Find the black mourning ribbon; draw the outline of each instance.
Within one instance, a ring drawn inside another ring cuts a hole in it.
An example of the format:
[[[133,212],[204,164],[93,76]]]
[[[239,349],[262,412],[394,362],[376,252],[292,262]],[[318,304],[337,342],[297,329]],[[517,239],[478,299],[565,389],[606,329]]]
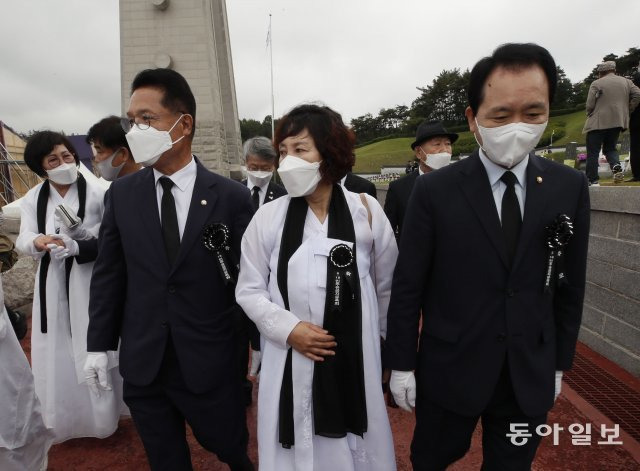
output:
[[[202,241],[206,249],[210,251],[214,256],[219,271],[224,281],[225,285],[235,285],[237,280],[238,271],[239,271],[237,262],[231,250],[230,241],[231,240],[229,227],[222,223],[213,223],[205,226],[202,235]]]
[[[546,244],[549,250],[549,253],[545,278],[544,293],[552,293],[555,286],[559,288],[568,284],[565,268],[564,259],[564,249],[568,244],[573,234],[573,224],[570,218],[564,214],[559,214],[552,223],[545,227],[547,236]]]
[[[334,356],[324,357],[324,361],[314,363],[313,386],[313,402],[314,434],[330,438],[340,438],[351,432],[362,437],[367,430],[367,418],[362,350],[362,317],[358,268],[355,260],[355,232],[350,211],[341,188],[334,184],[329,207],[328,237],[354,243],[352,250],[347,244],[338,244],[331,249],[327,262],[327,289],[325,301],[323,328],[335,337],[337,345]],[[308,207],[304,197],[291,198],[285,219],[279,254],[277,279],[286,309],[290,309],[287,282],[289,260],[302,243],[304,228]],[[291,448],[294,444],[292,364],[292,352],[290,347],[286,358],[279,403],[279,440],[283,448]]]

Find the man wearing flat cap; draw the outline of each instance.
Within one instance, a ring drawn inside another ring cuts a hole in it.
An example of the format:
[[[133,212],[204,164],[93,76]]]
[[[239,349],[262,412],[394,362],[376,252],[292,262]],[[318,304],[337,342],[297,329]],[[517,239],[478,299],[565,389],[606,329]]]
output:
[[[420,163],[417,169],[395,181],[390,183],[385,201],[384,210],[391,224],[398,241],[408,201],[418,176],[446,166],[451,162],[452,145],[458,138],[458,134],[448,132],[440,121],[425,121],[418,126],[415,141],[410,145]]]
[[[587,136],[587,164],[586,173],[590,185],[599,185],[598,166],[598,159],[601,149],[606,157],[613,174],[614,182],[622,182],[623,175],[616,146],[620,132],[626,130],[629,126],[629,117],[640,102],[640,89],[630,80],[615,74],[616,65],[614,61],[607,61],[598,65],[597,70],[599,78],[592,83],[589,89],[586,105],[587,118],[583,131]]]

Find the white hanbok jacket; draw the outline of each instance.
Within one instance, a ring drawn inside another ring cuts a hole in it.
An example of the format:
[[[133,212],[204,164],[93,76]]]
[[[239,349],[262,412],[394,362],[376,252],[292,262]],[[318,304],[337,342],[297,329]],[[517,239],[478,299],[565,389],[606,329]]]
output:
[[[47,319],[47,333],[41,333],[39,276],[40,264],[35,277],[35,283],[32,316],[31,356],[36,393],[41,403],[46,427],[53,429],[56,444],[70,438],[87,437],[103,438],[110,435],[116,430],[122,407],[122,381],[117,369],[117,354],[111,351],[109,363],[113,391],[103,391],[100,397],[93,396],[86,384],[83,369],[87,354],[86,339],[88,320],[89,291],[93,262],[79,264],[74,260],[70,275],[68,301],[65,286],[65,260],[57,260],[52,257],[48,270],[46,285]],[[33,241],[39,236],[37,221],[37,202],[42,183],[30,190],[21,201],[21,228],[15,245],[19,251],[39,261],[45,253],[36,251]],[[104,210],[104,189],[87,179],[87,190],[83,225],[88,232],[97,237]],[[55,234],[58,224],[54,215],[54,207],[63,203],[77,212],[79,208],[78,187],[74,182],[63,198],[51,184],[45,222],[47,234]]]
[[[312,384],[314,362],[294,350],[292,356],[292,374],[294,397],[294,426],[295,446],[285,450],[278,441],[279,398],[288,346],[287,338],[299,321],[306,321],[322,326],[325,306],[327,257],[332,247],[339,243],[352,243],[327,238],[328,218],[321,224],[310,209],[307,214],[302,244],[289,260],[288,281],[290,311],[286,311],[277,283],[277,269],[283,226],[290,199],[288,195],[264,205],[256,212],[243,237],[240,273],[236,290],[236,300],[256,324],[261,334],[263,355],[258,404],[258,441],[260,469],[270,471],[388,471],[396,469],[392,437],[381,386],[380,336],[386,336],[386,317],[397,250],[394,234],[382,209],[375,199],[365,194],[372,216],[372,226],[368,225],[368,213],[358,194],[343,189],[352,217],[356,236],[356,254],[361,286],[363,362],[368,429],[363,438],[350,434],[343,438],[328,438],[315,435],[313,427]]]

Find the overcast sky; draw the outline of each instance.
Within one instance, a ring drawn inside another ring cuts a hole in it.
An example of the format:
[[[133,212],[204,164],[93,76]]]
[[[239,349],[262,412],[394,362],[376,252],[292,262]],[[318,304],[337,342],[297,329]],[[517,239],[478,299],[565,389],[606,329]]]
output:
[[[226,0],[239,113],[239,117],[262,120],[270,111],[269,59],[266,40],[270,12],[272,16],[272,27],[276,117],[301,102],[321,101],[342,113],[346,121],[369,112],[402,104],[409,106],[419,93],[416,87],[429,85],[442,69],[468,68],[503,42],[536,42],[548,49],[573,82],[583,80],[606,53],[624,54],[629,47],[640,47],[640,0],[618,0],[608,3],[597,0],[454,0],[436,1],[414,0]],[[82,134],[96,121],[109,114],[120,114],[118,2],[114,0],[2,0],[0,4],[0,119],[18,131],[47,128]],[[180,0],[173,0],[170,8],[179,8]]]

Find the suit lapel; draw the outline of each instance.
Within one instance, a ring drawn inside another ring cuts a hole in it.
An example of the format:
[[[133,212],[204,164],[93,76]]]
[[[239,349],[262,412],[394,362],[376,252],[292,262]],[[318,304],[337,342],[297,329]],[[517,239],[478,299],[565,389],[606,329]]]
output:
[[[140,170],[147,173],[142,178],[140,186],[139,202],[140,216],[150,240],[150,244],[159,248],[158,252],[164,255],[160,257],[168,267],[169,263],[166,254],[162,232],[155,181],[153,172],[150,167],[149,169]]]
[[[215,184],[215,180],[212,174],[208,171],[197,161],[197,173],[186,223],[177,258],[172,270],[173,271],[177,268],[184,259],[194,243],[200,239],[204,225],[214,208],[217,201],[217,195],[214,190]]]
[[[273,183],[270,181],[268,185],[267,190],[263,204],[271,201],[275,198],[274,189]]]
[[[475,212],[481,224],[499,255],[504,265],[508,268],[509,264],[506,248],[506,244],[502,230],[488,176],[484,167],[481,162],[477,150],[461,165],[460,173],[459,184],[469,203]]]
[[[531,238],[539,224],[541,213],[540,209],[545,206],[547,192],[544,188],[542,176],[547,169],[546,162],[541,158],[532,153],[529,157],[529,161],[527,166],[526,179],[527,183],[526,188],[525,205],[523,223],[520,235],[513,265],[513,269],[515,269],[529,246]]]

